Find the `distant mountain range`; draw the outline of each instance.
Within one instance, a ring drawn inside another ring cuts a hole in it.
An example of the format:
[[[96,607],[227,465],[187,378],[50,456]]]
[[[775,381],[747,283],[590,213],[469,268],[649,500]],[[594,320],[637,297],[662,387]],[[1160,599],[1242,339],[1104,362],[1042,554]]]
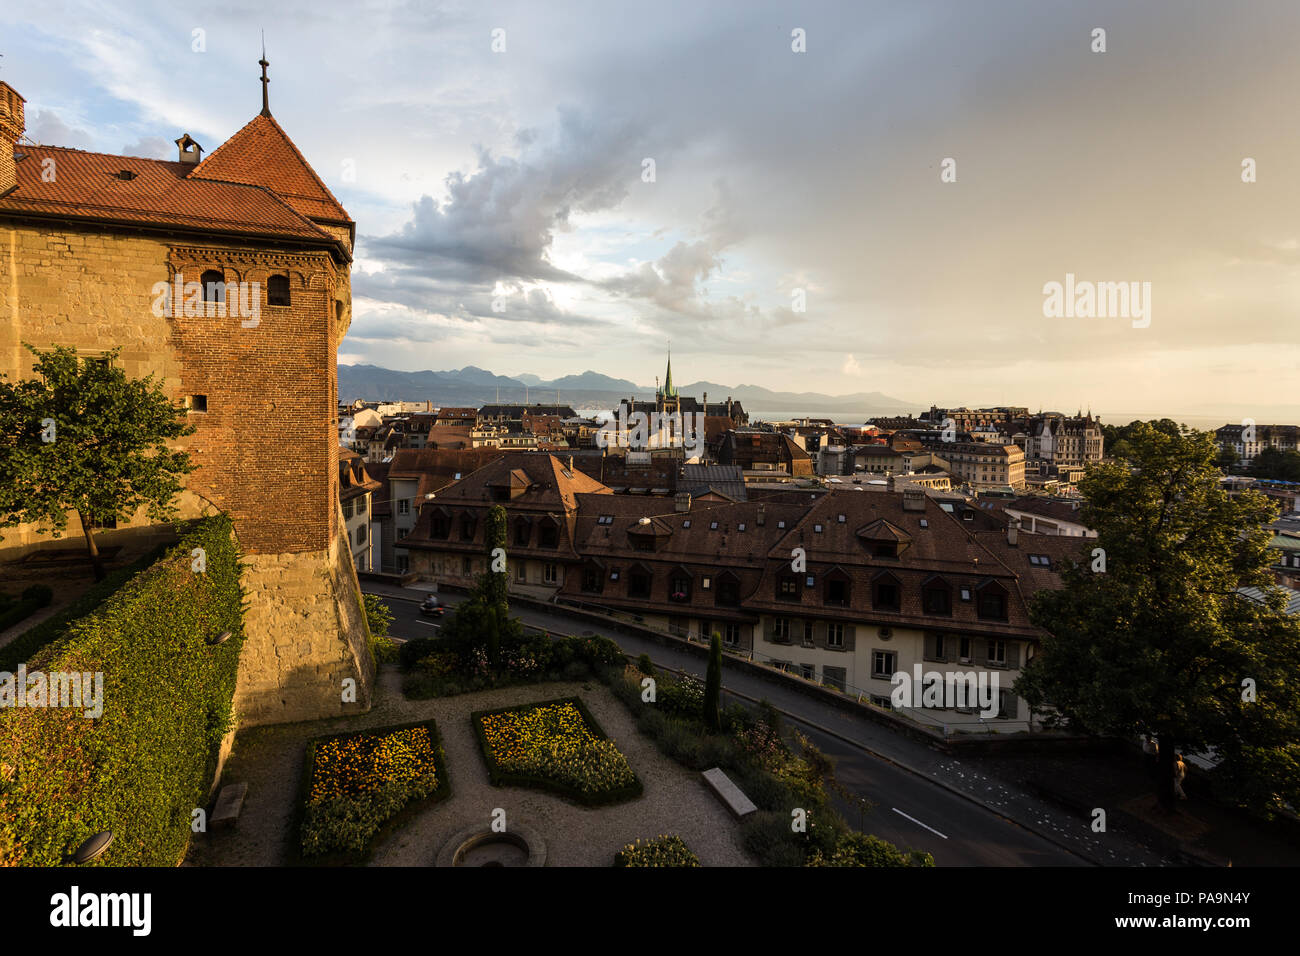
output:
[[[338,394],[341,401],[427,401],[436,405],[478,405],[498,401],[505,402],[562,403],[578,408],[613,408],[621,398],[653,399],[654,389],[592,371],[546,380],[530,373],[502,376],[471,365],[458,370],[405,372],[369,365],[338,365]],[[730,398],[740,401],[751,417],[848,412],[858,416],[916,413],[924,408],[874,391],[835,396],[812,392],[780,392],[753,385],[729,386],[711,382],[697,382],[677,387],[680,394],[717,402]]]

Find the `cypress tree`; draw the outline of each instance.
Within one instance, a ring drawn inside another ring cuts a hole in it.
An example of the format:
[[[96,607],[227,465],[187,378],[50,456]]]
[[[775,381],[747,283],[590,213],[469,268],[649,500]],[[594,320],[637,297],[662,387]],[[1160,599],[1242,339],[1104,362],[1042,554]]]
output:
[[[707,672],[704,699],[704,722],[711,731],[719,731],[721,727],[719,707],[721,687],[722,663],[722,647],[720,635],[715,632],[711,638],[710,654]]]

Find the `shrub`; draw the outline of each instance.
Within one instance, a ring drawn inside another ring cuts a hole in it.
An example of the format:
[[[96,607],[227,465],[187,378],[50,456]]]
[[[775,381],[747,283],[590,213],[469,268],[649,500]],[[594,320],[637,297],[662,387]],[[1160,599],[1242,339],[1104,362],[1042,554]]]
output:
[[[400,647],[398,653],[399,664],[404,669],[408,670],[426,657],[439,651],[441,645],[437,640],[430,638],[419,638],[406,641]]]
[[[615,855],[615,866],[624,867],[701,867],[699,858],[690,850],[682,839],[675,835],[661,835],[656,839],[643,843],[639,839],[633,844],[628,844]]]
[[[653,664],[647,652],[643,653],[639,656],[637,665],[641,673],[647,676],[654,676],[655,672]]]
[[[578,698],[567,698],[489,712],[476,712],[470,717],[494,786],[517,785],[551,790],[589,805],[606,804],[634,798],[642,793],[642,786],[627,761],[607,737]]]
[[[48,586],[41,584],[34,584],[25,589],[22,593],[22,600],[29,600],[37,602],[39,607],[44,607],[49,605],[53,598],[53,590]]]
[[[857,832],[848,832],[840,835],[829,854],[817,849],[810,856],[806,865],[812,867],[934,867],[934,861],[930,854],[915,850],[904,852],[894,845],[878,837]]]
[[[6,767],[7,782],[0,786],[0,865],[57,865],[91,833],[108,830],[116,836],[95,866],[176,866],[188,843],[192,809],[206,805],[220,743],[231,722],[231,706],[243,633],[238,551],[230,518],[220,515],[201,520],[157,562],[129,579],[110,595],[98,595],[98,608],[89,616],[60,625],[61,637],[32,656],[29,671],[103,674],[103,714],[94,720],[70,708],[6,708],[0,711],[0,766]],[[191,571],[191,550],[202,546],[207,553],[206,572]],[[208,645],[207,639],[229,630],[234,637],[221,645]]]
[[[325,858],[329,861],[356,861],[362,859],[381,832],[396,824],[398,815],[429,799],[447,797],[445,759],[435,722],[370,730],[313,740],[308,743],[298,841],[304,859]]]
[[[704,697],[704,685],[699,679],[691,675],[686,675],[676,681],[661,681],[657,688],[657,699],[659,706],[669,713],[696,719],[700,718],[702,712]]]

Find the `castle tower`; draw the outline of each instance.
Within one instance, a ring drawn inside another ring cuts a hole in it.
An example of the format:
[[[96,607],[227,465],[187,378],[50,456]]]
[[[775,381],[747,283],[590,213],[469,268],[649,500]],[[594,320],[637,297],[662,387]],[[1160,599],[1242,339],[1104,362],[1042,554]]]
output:
[[[13,190],[16,184],[15,147],[25,130],[24,99],[5,82],[0,81],[0,198]]]
[[[20,339],[43,349],[62,344],[88,354],[120,346],[119,365],[129,378],[157,375],[176,403],[187,405],[196,432],[179,442],[197,466],[178,501],[183,518],[217,509],[232,516],[244,556],[245,633],[234,704],[242,726],[335,716],[367,709],[374,677],[364,613],[339,500],[336,355],[350,320],[350,276],[355,224],[270,113],[264,81],[261,112],[207,157],[182,136],[179,162],[114,156],[50,146],[24,146],[8,196],[0,187],[0,317],[0,371],[12,380],[31,377],[31,356],[17,346]],[[155,286],[194,281],[213,270],[259,305],[255,318],[157,310]],[[105,544],[131,544],[171,533],[140,514],[99,535]],[[0,82],[0,139],[11,147],[22,128],[22,98]],[[0,543],[0,559],[13,559],[37,547],[68,545],[20,526]],[[57,164],[57,183],[42,179],[45,162]],[[343,701],[343,681],[356,684],[356,701]],[[81,530],[75,514],[69,521],[69,539]],[[112,190],[105,190],[105,169],[113,170]]]

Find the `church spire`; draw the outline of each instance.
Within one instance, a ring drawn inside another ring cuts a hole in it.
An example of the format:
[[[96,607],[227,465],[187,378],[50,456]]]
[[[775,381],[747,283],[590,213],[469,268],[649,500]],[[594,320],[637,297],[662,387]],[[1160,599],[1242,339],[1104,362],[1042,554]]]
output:
[[[667,366],[662,393],[664,399],[676,397],[677,393],[672,383],[671,370],[671,352],[669,351],[668,355]]]
[[[262,37],[262,58],[258,61],[262,69],[262,77],[261,75],[263,105],[262,106],[261,115],[269,117],[271,114],[269,107],[269,92],[268,94],[269,79],[267,75],[267,68],[270,63],[266,60],[265,51],[264,31]]]

